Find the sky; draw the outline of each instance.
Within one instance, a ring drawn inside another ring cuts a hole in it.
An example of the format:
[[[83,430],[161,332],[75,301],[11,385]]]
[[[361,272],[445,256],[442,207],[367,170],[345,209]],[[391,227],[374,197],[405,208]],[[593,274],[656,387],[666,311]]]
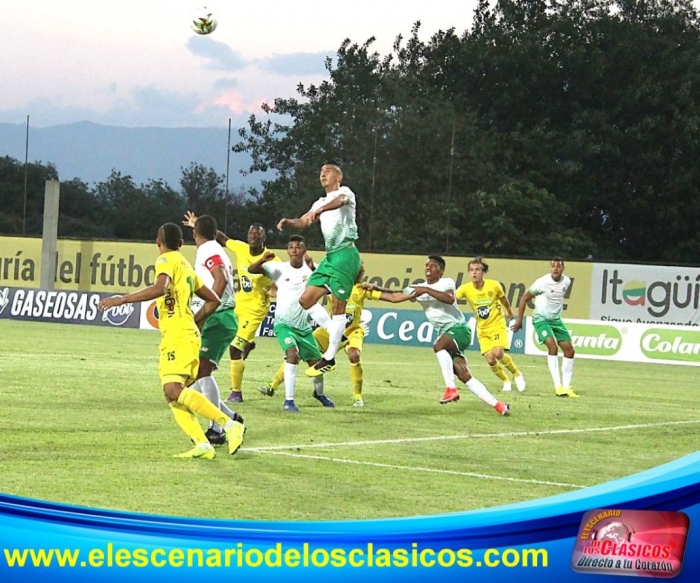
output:
[[[421,21],[420,38],[426,42],[436,31],[454,28],[459,34],[470,27],[476,0],[404,0],[355,0],[346,3],[311,0],[296,2],[240,0],[214,0],[203,3],[190,0],[0,0],[5,23],[0,40],[0,122],[25,124],[28,115],[31,127],[48,127],[84,121],[124,127],[227,127],[230,118],[234,127],[244,125],[250,114],[261,114],[261,104],[296,96],[297,84],[317,84],[328,77],[323,65],[327,56],[333,57],[345,38],[360,44],[375,36],[374,50],[381,55],[389,54],[398,34],[409,38],[414,22]],[[192,17],[200,12],[205,5],[218,21],[218,28],[209,36],[198,36],[189,28]]]

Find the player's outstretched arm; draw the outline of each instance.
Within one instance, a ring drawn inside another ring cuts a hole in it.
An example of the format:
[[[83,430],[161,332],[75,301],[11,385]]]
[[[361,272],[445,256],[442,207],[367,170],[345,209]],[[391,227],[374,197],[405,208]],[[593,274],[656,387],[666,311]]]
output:
[[[395,291],[385,288],[380,287],[374,284],[363,283],[358,286],[361,289],[366,290],[371,292],[378,291],[382,294],[376,299],[383,301],[394,303],[400,303],[414,298],[418,295],[414,292],[409,294],[402,291]]]
[[[204,285],[195,291],[195,294],[199,297],[204,300],[204,304],[197,312],[194,319],[199,329],[206,320],[219,306],[221,302],[219,297],[216,293],[206,286]]]
[[[427,294],[431,296],[442,303],[451,304],[455,301],[454,291],[450,290],[446,291],[439,291],[429,287],[425,286],[418,285],[416,286],[410,286],[414,291],[416,296]]]
[[[135,303],[152,300],[165,295],[170,283],[170,277],[163,273],[161,273],[156,280],[153,285],[147,287],[132,293],[119,297],[112,297],[101,300],[98,305],[99,310],[106,310],[112,307],[122,305],[128,303]]]
[[[535,296],[528,290],[524,294],[519,303],[518,314],[516,322],[511,327],[514,332],[519,331],[522,327],[524,315],[527,306],[527,302]]]
[[[281,231],[286,228],[289,228],[295,230],[303,230],[312,224],[309,219],[309,213],[307,213],[300,218],[293,219],[287,218],[283,218],[278,222],[277,227],[278,230]]]
[[[254,274],[265,274],[263,267],[264,264],[274,259],[275,259],[276,255],[272,252],[268,252],[264,254],[262,258],[252,264],[248,268],[248,272]]]

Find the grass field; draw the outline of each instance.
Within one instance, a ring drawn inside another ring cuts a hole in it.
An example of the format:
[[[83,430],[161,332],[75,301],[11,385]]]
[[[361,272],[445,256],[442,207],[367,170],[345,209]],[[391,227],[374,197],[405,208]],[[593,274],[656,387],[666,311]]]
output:
[[[245,403],[239,407],[248,427],[245,445],[234,458],[221,451],[215,460],[174,460],[171,455],[189,448],[189,442],[172,420],[157,379],[157,332],[6,321],[0,321],[0,376],[2,380],[0,418],[0,492],[72,504],[148,513],[243,519],[334,520],[423,515],[494,506],[572,491],[644,470],[700,449],[697,368],[577,360],[574,380],[581,400],[556,399],[544,358],[514,356],[528,379],[528,391],[509,395],[513,416],[504,419],[463,389],[460,403],[442,406],[437,402],[444,388],[433,353],[424,348],[365,345],[365,409],[352,408],[347,361],[326,377],[326,393],[336,401],[337,409],[323,409],[311,396],[311,381],[301,374],[297,389],[298,416],[281,411],[282,395],[267,399],[254,389],[271,378],[282,357],[275,340],[262,338],[248,360],[244,381]],[[472,354],[471,371],[500,397],[500,385],[479,355]],[[223,394],[228,394],[228,358],[216,375]]]

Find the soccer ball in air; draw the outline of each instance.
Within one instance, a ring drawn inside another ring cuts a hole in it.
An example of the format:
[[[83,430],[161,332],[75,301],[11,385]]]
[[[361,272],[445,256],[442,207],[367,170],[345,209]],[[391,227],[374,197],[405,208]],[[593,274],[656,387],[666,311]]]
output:
[[[213,32],[217,26],[217,21],[210,10],[205,7],[201,7],[195,14],[192,20],[191,27],[198,34],[203,35],[207,35]]]

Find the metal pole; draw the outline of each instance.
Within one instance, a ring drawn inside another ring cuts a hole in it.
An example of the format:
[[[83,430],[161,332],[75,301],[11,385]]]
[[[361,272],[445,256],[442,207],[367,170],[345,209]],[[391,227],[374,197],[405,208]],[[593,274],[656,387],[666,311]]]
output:
[[[224,223],[223,231],[225,234],[227,230],[228,220],[228,212],[229,190],[229,173],[230,163],[231,141],[231,118],[229,118],[228,123],[228,136],[227,153],[226,172],[225,195]]]
[[[446,233],[446,248],[445,252],[449,254],[450,236],[450,230],[451,226],[450,217],[450,209],[449,209],[451,198],[453,176],[454,156],[454,151],[456,127],[456,116],[453,120],[451,141],[450,150],[450,159],[449,176],[447,196],[447,200]]]
[[[25,236],[26,232],[26,218],[27,202],[28,180],[28,155],[29,133],[29,115],[27,115],[26,126],[25,151],[24,176],[23,206],[22,236]]]

